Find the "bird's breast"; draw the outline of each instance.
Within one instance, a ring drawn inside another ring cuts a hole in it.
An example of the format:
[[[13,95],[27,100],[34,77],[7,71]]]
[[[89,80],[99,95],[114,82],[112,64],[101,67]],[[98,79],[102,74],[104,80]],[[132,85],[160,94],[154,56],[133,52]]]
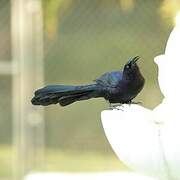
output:
[[[116,88],[110,88],[108,91],[108,93],[106,97],[108,97],[105,99],[107,99],[112,103],[126,103],[130,101],[137,96],[137,95],[142,89],[144,85],[144,80],[142,79],[143,80],[137,79],[139,80],[128,81],[124,81],[119,84]]]

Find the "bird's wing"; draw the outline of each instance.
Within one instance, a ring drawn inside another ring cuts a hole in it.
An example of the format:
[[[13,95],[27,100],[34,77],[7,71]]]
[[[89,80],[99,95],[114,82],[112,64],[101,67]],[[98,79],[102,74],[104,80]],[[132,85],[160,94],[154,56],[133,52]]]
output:
[[[122,79],[122,72],[118,71],[116,71],[112,72],[106,73],[101,76],[95,80],[96,83],[101,85],[104,86],[112,87],[116,87]]]

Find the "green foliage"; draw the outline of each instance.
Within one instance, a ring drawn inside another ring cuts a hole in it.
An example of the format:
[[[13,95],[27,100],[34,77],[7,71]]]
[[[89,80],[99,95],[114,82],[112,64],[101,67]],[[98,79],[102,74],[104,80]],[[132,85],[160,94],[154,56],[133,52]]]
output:
[[[57,26],[59,25],[60,17],[60,12],[62,13],[67,10],[67,9],[70,5],[72,2],[72,0],[45,0],[43,1],[44,13],[45,25],[45,29],[50,37],[52,37],[56,34],[57,30]]]
[[[175,18],[178,13],[179,11],[180,13],[180,1],[178,0],[164,0],[162,3],[161,7],[160,8],[160,13],[162,17],[162,18],[166,20],[166,22],[170,23],[174,25],[175,23]]]
[[[163,24],[159,13],[159,9],[162,5],[162,1],[146,1],[140,0],[132,1],[134,7],[129,11],[125,11],[119,6],[120,0],[114,0],[110,1],[106,0],[43,0],[44,12],[44,18],[47,30],[44,38],[45,42],[45,84],[84,84],[89,83],[104,72],[121,69],[128,58],[139,54],[142,58],[139,64],[146,79],[146,86],[136,100],[143,102],[144,106],[152,108],[158,104],[162,99],[162,95],[159,89],[157,79],[157,68],[153,60],[155,56],[163,53],[165,46],[171,27]],[[103,132],[100,120],[100,112],[107,107],[105,100],[95,99],[74,104],[66,108],[61,108],[57,106],[46,107],[46,128],[45,130],[47,146],[60,147],[63,151],[68,149],[86,151],[95,150],[104,153],[105,149],[110,153],[112,152]],[[6,142],[11,143],[12,135],[11,106],[11,80],[9,76],[7,79],[1,76],[1,80],[0,99],[1,97],[0,108],[1,112],[0,141],[2,143]],[[0,28],[7,33],[2,35],[2,42],[11,43],[3,38],[9,37],[10,27],[3,24]],[[7,57],[11,57],[11,51],[4,51],[9,48],[3,44],[3,51],[7,53]],[[7,11],[0,11],[5,15]]]
[[[10,146],[4,145],[0,145],[0,163],[1,161],[0,166],[0,178],[4,178],[3,177],[5,178],[12,179],[12,175],[13,169],[12,170],[13,160],[13,154],[12,147]]]
[[[43,168],[30,169],[31,171],[44,172],[50,171],[69,172],[86,172],[107,171],[115,171],[128,170],[128,168],[121,162],[118,159],[114,154],[111,155],[107,154],[105,155],[101,153],[91,151],[91,152],[69,151],[63,151],[52,148],[47,148],[45,152],[45,156],[43,160]],[[13,178],[13,168],[15,171],[17,167],[18,169],[18,164],[14,165],[13,162],[15,154],[13,150],[12,146],[2,145],[0,147],[0,178],[11,179]]]
[[[46,151],[45,162],[45,168],[40,170],[46,171],[50,171],[71,172],[90,172],[115,171],[128,170],[128,169],[123,163],[118,160],[118,158],[113,155],[106,155],[96,152],[90,151],[92,152],[88,152],[72,151],[74,152],[68,151],[61,151],[53,149],[49,149]]]
[[[158,86],[157,77],[157,68],[153,61],[155,56],[163,53],[168,36],[172,27],[162,21],[159,10],[163,2],[172,2],[167,0],[162,1],[126,0],[43,0],[45,27],[45,84],[84,84],[89,83],[104,72],[121,69],[128,58],[139,54],[142,58],[139,64],[146,79],[146,86],[136,100],[143,102],[144,106],[151,108],[155,107],[163,98]],[[46,165],[44,170],[73,171],[121,170],[126,167],[115,158],[111,148],[104,134],[100,119],[100,114],[103,109],[106,109],[107,105],[105,101],[100,99],[95,99],[74,104],[66,108],[62,108],[57,106],[46,107],[45,115],[45,140],[48,149],[45,156]],[[0,143],[11,143],[12,139],[11,94],[11,77],[1,77],[0,100],[0,111],[1,115],[0,124]],[[7,17],[7,7],[0,12],[2,13],[0,30],[2,43],[1,49],[1,59],[11,58],[10,43],[10,34],[9,15]],[[0,176],[7,177],[11,172],[12,154],[11,147],[0,146],[0,159],[1,163]]]
[[[153,61],[155,56],[163,53],[168,35],[170,30],[170,26],[161,26],[161,19],[159,15],[159,10],[160,2],[150,1],[138,1],[133,11],[126,13],[120,10],[118,6],[98,6],[95,1],[90,1],[86,0],[75,6],[68,10],[61,18],[61,23],[58,27],[57,36],[54,40],[46,37],[45,42],[45,56],[46,84],[85,84],[89,83],[104,72],[121,69],[128,58],[139,54],[142,58],[139,63],[140,66],[146,79],[146,84],[144,89],[135,101],[142,101],[144,106],[152,108],[158,104],[161,100],[162,96],[158,86],[157,77],[157,67]],[[96,100],[80,102],[64,108],[57,106],[46,107],[46,119],[47,145],[56,146],[65,149],[83,150],[87,151],[95,149],[103,153],[105,148],[108,152],[112,152],[104,135],[100,120],[100,112],[107,107],[105,100],[94,99]]]

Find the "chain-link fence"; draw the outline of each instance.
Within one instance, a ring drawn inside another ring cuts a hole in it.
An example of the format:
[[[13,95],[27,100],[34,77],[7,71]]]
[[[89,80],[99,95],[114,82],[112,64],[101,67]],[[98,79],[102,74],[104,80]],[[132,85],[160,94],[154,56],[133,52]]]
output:
[[[139,64],[146,79],[146,86],[136,100],[142,102],[144,106],[151,108],[155,107],[163,98],[158,86],[157,79],[157,68],[153,61],[155,56],[163,53],[167,39],[173,25],[173,18],[179,8],[174,8],[173,13],[166,10],[169,2],[173,10],[172,1],[164,0],[155,1],[131,0],[64,0],[42,0],[44,19],[44,56],[45,84],[87,84],[105,72],[121,69],[128,58],[138,55],[142,58]],[[74,104],[66,108],[59,107],[58,105],[45,108],[45,133],[46,155],[44,159],[44,170],[75,171],[83,171],[114,170],[124,168],[115,157],[105,137],[100,120],[100,112],[107,107],[106,102],[100,99],[95,99]],[[13,4],[10,0],[0,0],[0,7],[0,70],[1,71],[0,82],[0,158],[2,165],[0,172],[0,177],[8,177],[11,173],[12,151],[13,127],[12,116],[12,76],[8,72],[9,62],[13,59],[11,46],[12,42],[11,29],[11,11]],[[27,20],[27,24],[32,23]],[[109,162],[109,166],[104,162]],[[23,76],[28,75],[24,72]],[[22,38],[28,38],[28,35]],[[36,52],[35,48],[32,53]],[[99,162],[95,160],[99,158]],[[92,162],[88,166],[88,162]],[[31,58],[27,57],[28,61]]]
[[[0,82],[1,86],[0,91],[0,127],[0,157],[1,165],[0,176],[1,178],[9,176],[13,175],[12,174],[12,170],[11,166],[12,160],[12,127],[11,98],[12,98],[11,93],[11,77],[9,74],[9,63],[11,60],[11,25],[10,27],[11,22],[10,20],[11,16],[10,11],[11,11],[10,6],[10,1],[8,0],[4,0],[0,1],[0,40],[1,38],[0,47],[0,64],[1,62],[0,71]]]
[[[45,74],[46,84],[83,84],[88,83],[103,73],[109,71],[121,69],[128,58],[138,55],[142,57],[139,64],[146,79],[146,84],[144,89],[137,98],[137,101],[142,101],[144,106],[152,108],[158,104],[162,98],[157,81],[157,68],[153,60],[155,56],[163,53],[168,35],[170,31],[171,27],[164,22],[160,14],[161,1],[132,1],[130,8],[122,8],[118,1],[91,1],[87,0],[83,1],[74,1],[63,9],[63,3],[61,6],[56,20],[58,24],[56,29],[52,29],[54,33],[49,34],[48,27],[45,32]],[[108,147],[101,128],[99,115],[101,110],[107,107],[105,101],[96,99],[88,102],[81,102],[64,109],[58,107],[46,108],[46,120],[47,130],[51,135],[46,137],[48,145],[58,146],[62,148],[78,148],[87,150],[91,149],[103,151]],[[49,27],[52,21],[49,20]]]

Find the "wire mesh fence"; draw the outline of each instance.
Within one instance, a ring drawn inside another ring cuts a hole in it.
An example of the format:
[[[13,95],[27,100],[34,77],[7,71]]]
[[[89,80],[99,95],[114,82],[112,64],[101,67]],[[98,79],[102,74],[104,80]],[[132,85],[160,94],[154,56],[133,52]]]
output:
[[[0,99],[1,97],[0,106],[0,147],[0,157],[1,165],[0,176],[1,178],[6,177],[11,177],[12,173],[11,169],[12,157],[12,116],[11,109],[12,111],[11,104],[11,76],[7,74],[7,70],[9,66],[9,62],[11,61],[11,35],[10,20],[11,16],[10,11],[10,1],[8,0],[7,1],[3,0],[1,1],[0,2],[0,40],[1,38],[0,47],[0,61],[1,65],[0,72],[0,82],[1,86],[0,91]]]
[[[57,24],[56,28],[52,30],[51,28],[52,16],[50,20],[45,18],[46,23],[50,25],[51,34],[47,26],[45,32],[45,78],[47,83],[52,84],[85,84],[90,82],[104,72],[121,69],[124,63],[131,57],[137,55],[142,56],[139,63],[142,70],[145,75],[146,80],[146,84],[142,93],[138,96],[137,101],[142,101],[144,106],[152,108],[160,102],[162,97],[158,87],[157,78],[157,68],[152,59],[157,55],[163,53],[168,35],[171,29],[171,24],[167,25],[162,18],[160,13],[161,1],[133,1],[130,9],[126,8],[122,8],[122,4],[119,4],[119,1],[79,1],[70,2],[67,9],[67,4],[62,3],[59,8],[59,12],[56,20]],[[99,113],[102,109],[106,108],[106,104],[100,100],[93,100],[89,102],[83,102],[64,109],[57,107],[47,108],[47,128],[52,136],[48,136],[48,144],[68,148],[78,148],[82,149],[82,146],[94,149],[104,150],[104,146],[108,146],[107,145],[100,127]],[[84,135],[84,129],[88,123],[91,126]],[[66,133],[68,130],[68,137],[64,140]],[[56,135],[59,135],[58,142],[56,140]],[[57,112],[59,116],[54,116]],[[150,93],[153,97],[149,98]],[[87,114],[93,114],[91,117]],[[85,141],[82,140],[82,134]],[[71,112],[69,115],[66,111]],[[63,10],[63,5],[66,7]],[[49,119],[53,119],[51,122]],[[94,131],[97,133],[92,133]]]
[[[44,41],[44,56],[45,84],[85,84],[89,83],[103,73],[109,71],[121,69],[128,58],[138,55],[142,58],[139,64],[146,78],[146,84],[144,89],[136,100],[142,102],[144,106],[152,108],[156,106],[163,98],[158,86],[157,79],[157,68],[153,61],[154,56],[164,53],[165,43],[173,25],[173,19],[179,8],[174,8],[172,13],[166,10],[168,2],[173,7],[173,1],[164,0],[154,1],[132,0],[114,0],[110,1],[106,0],[60,0],[43,0],[44,27],[43,31]],[[97,99],[74,104],[67,108],[61,108],[57,106],[53,106],[45,108],[45,133],[46,155],[44,161],[45,166],[43,170],[76,171],[90,171],[114,169],[120,169],[124,167],[117,163],[117,161],[104,135],[100,120],[100,112],[107,107],[104,100]],[[12,76],[1,73],[0,80],[0,138],[1,149],[0,158],[4,164],[0,171],[0,176],[9,176],[11,164],[11,146],[13,137],[12,106]],[[0,0],[0,62],[10,62],[13,58],[11,45],[12,41],[11,28],[12,17],[11,10],[13,5],[13,1],[7,0]],[[94,169],[91,165],[83,166],[85,159],[92,162]],[[5,63],[0,69],[2,73],[8,65]],[[104,165],[104,161],[112,162],[111,166]],[[23,38],[28,39],[30,34],[26,34]],[[31,41],[31,47],[36,47],[36,41],[34,46]],[[94,161],[99,156],[99,163]],[[25,26],[33,22],[27,21]],[[36,48],[32,49],[32,53],[36,52]],[[36,72],[38,77],[38,69],[36,66]],[[30,61],[28,56],[25,60]],[[73,166],[73,159],[76,163]],[[175,7],[180,7],[177,3]],[[30,9],[29,5],[25,8]],[[24,72],[23,76],[28,75]],[[32,9],[37,7],[31,6]],[[39,74],[42,74],[40,69]],[[37,28],[32,26],[31,28]]]

